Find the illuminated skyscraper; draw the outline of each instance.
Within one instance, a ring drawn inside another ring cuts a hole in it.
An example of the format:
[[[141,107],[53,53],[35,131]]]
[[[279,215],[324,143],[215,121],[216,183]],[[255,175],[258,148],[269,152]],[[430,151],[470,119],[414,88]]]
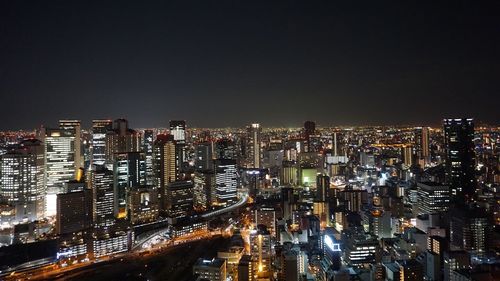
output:
[[[102,165],[96,165],[92,172],[92,181],[91,185],[93,193],[93,218],[94,226],[99,228],[103,228],[111,226],[115,223],[114,212],[114,192],[113,171],[107,169]]]
[[[401,148],[401,152],[402,162],[406,168],[408,168],[412,166],[413,162],[413,155],[412,146],[404,146]]]
[[[163,210],[167,203],[167,186],[171,183],[177,180],[179,173],[178,161],[177,160],[176,145],[172,135],[158,135],[153,147],[153,162],[154,184],[158,189],[160,200],[160,204]]]
[[[106,135],[106,160],[108,164],[114,163],[114,155],[118,153],[131,152],[136,152],[140,151],[141,137],[137,131],[133,130],[128,127],[128,121],[125,119],[118,119],[113,122],[113,126],[112,130],[108,131]]]
[[[81,128],[81,124],[80,120],[59,120],[59,128],[61,129],[70,130],[74,132],[75,139],[74,141],[75,161],[75,165],[76,169],[83,167],[84,167],[82,149]]]
[[[43,133],[44,137],[45,171],[45,178],[47,191],[46,204],[46,215],[50,216],[56,214],[56,194],[63,192],[64,184],[74,178],[76,174],[77,168],[75,161],[75,133],[73,129],[52,129],[46,128]]]
[[[154,181],[153,164],[153,152],[154,138],[154,134],[153,130],[145,130],[144,132],[143,143],[143,151],[145,155],[145,159],[146,179],[146,184],[149,185],[153,185]]]
[[[304,124],[304,136],[306,140],[307,144],[307,152],[310,152],[312,147],[311,138],[311,136],[315,135],[316,127],[315,122],[311,121],[306,121]]]
[[[156,221],[158,217],[159,213],[159,209],[157,189],[153,187],[143,186],[145,187],[133,187],[129,190],[127,196],[128,204],[128,215],[130,222],[134,225],[143,223],[147,223]]]
[[[237,187],[238,183],[237,168],[236,161],[227,159],[217,159],[215,162],[215,176],[216,190],[217,204],[222,205],[230,205],[236,203],[237,199]]]
[[[167,191],[166,210],[168,215],[175,218],[183,217],[189,214],[193,211],[194,206],[193,204],[194,200],[193,199],[194,195],[193,184],[191,181],[179,181],[171,183],[166,187]]]
[[[431,182],[417,182],[417,194],[418,198],[417,205],[417,210],[418,214],[431,214],[439,212],[448,211],[450,204],[450,192],[448,186]]]
[[[250,233],[250,252],[253,260],[255,264],[256,271],[259,278],[269,278],[272,272],[271,266],[272,262],[272,257],[271,236],[269,231],[263,226],[258,226],[258,230],[254,232]]]
[[[236,159],[236,151],[235,146],[233,141],[229,139],[221,139],[216,142],[215,147],[215,154],[214,158],[221,159]]]
[[[214,149],[213,142],[205,142],[197,144],[196,149],[195,168],[200,171],[207,170],[212,170],[213,168],[213,160],[214,162],[213,156],[214,152],[213,151]]]
[[[262,162],[262,156],[261,137],[262,129],[259,124],[254,123],[247,127],[247,137],[248,135],[247,144],[247,149],[246,147],[247,152],[248,168],[261,168]]]
[[[183,120],[171,120],[169,124],[170,126],[170,134],[173,135],[175,141],[179,144],[184,144],[186,140],[186,122]]]
[[[416,153],[419,158],[423,159],[426,164],[430,161],[430,152],[429,147],[430,143],[429,134],[430,136],[429,128],[427,127],[421,127],[416,129],[415,134]]]
[[[115,215],[119,218],[123,218],[127,216],[126,196],[128,189],[133,187],[145,185],[145,162],[143,153],[135,152],[130,152],[126,153],[119,153],[115,155],[115,160],[113,172],[114,172],[114,191]]]
[[[106,160],[106,136],[107,132],[111,130],[113,124],[112,120],[93,120],[92,123],[92,155],[91,164],[96,165],[104,165]]]
[[[450,187],[452,199],[454,203],[461,204],[472,201],[476,190],[475,165],[475,155],[473,139],[474,135],[474,126],[473,119],[444,119],[444,134],[446,150],[446,179]]]
[[[65,193],[61,193],[57,195],[57,206],[56,227],[56,231],[58,235],[64,234],[78,232],[90,227],[92,223],[92,191],[86,188],[80,191],[76,191]]]
[[[0,197],[7,199],[8,204],[15,208],[16,217],[12,219],[18,222],[27,219],[31,221],[43,218],[45,205],[44,167],[44,148],[40,141],[35,139],[30,139],[22,142],[20,146],[0,156]]]

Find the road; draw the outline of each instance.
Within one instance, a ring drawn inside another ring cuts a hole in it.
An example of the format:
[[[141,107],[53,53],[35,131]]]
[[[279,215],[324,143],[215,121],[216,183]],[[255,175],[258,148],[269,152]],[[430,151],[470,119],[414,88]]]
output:
[[[206,219],[209,218],[221,215],[222,214],[229,212],[245,205],[249,198],[248,192],[244,192],[240,197],[240,200],[236,203],[227,207],[213,211],[202,214],[201,217]],[[140,241],[136,241],[136,242],[132,248],[132,250],[137,251],[135,250],[140,250],[143,244],[147,242],[156,236],[160,236],[167,231],[167,228],[163,228],[158,230],[144,238],[143,237]]]
[[[76,281],[83,280],[103,281],[144,280],[152,280],[178,281],[191,280],[192,276],[192,266],[199,257],[210,258],[217,256],[217,251],[226,248],[229,243],[229,239],[221,237],[216,237],[211,239],[200,240],[176,246],[151,254],[140,253],[128,255],[121,259],[115,259],[111,261],[97,264],[72,271],[62,276],[50,278],[51,280],[64,281],[72,280]]]

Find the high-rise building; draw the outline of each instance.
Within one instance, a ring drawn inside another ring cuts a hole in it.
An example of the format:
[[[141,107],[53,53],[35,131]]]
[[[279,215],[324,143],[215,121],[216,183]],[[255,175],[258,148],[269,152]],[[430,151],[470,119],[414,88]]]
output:
[[[45,200],[44,171],[44,147],[40,141],[35,139],[29,139],[21,142],[20,146],[15,148],[0,156],[0,197],[6,199],[9,205],[15,209],[15,216],[14,220],[19,222],[27,219],[31,221],[44,218]]]
[[[144,154],[139,152],[129,152],[127,153],[117,153],[114,157],[115,160],[113,168],[114,176],[115,215],[119,218],[125,218],[127,214],[127,190],[132,187],[141,186],[145,185],[145,165]]]
[[[415,137],[416,153],[419,158],[424,160],[424,163],[428,163],[430,160],[430,136],[429,127],[420,127],[415,129]]]
[[[195,168],[200,171],[207,170],[212,170],[213,168],[213,163],[214,157],[213,159],[214,151],[213,153],[214,147],[213,142],[204,142],[196,145],[196,149]]]
[[[473,200],[476,189],[475,166],[475,156],[473,139],[474,135],[474,124],[472,119],[444,119],[444,138],[446,150],[446,180],[450,186],[452,201],[457,204],[464,204]]]
[[[112,164],[114,162],[114,158],[117,153],[134,152],[140,151],[141,145],[141,136],[138,132],[134,130],[129,128],[128,121],[125,119],[118,119],[114,120],[112,130],[109,130],[106,134],[106,144],[105,148],[106,160],[108,164]]]
[[[251,255],[243,255],[238,264],[238,281],[252,281],[256,280],[256,273],[257,269],[255,268],[256,264]]]
[[[311,149],[312,146],[311,141],[311,136],[314,136],[316,131],[316,126],[315,122],[311,121],[306,121],[304,124],[304,138],[306,139],[307,147],[307,152],[313,151]]]
[[[209,208],[217,203],[215,177],[214,171],[196,171],[194,177],[194,205],[195,209],[200,210],[205,210]]]
[[[272,256],[271,239],[270,232],[264,227],[259,227],[258,225],[258,230],[254,232],[250,233],[250,252],[252,256],[252,260],[256,263],[255,267],[259,278],[269,278],[272,273],[271,265],[272,263]]]
[[[415,260],[404,260],[402,261],[398,261],[397,263],[399,266],[399,274],[400,272],[399,280],[402,281],[417,281],[424,280],[424,269],[423,265]]]
[[[170,183],[167,187],[167,197],[165,209],[166,209],[168,215],[171,217],[177,218],[186,216],[192,212],[194,208],[193,202],[194,192],[193,188],[194,188],[192,181],[175,181],[177,182]]]
[[[64,184],[75,177],[77,170],[77,165],[75,162],[75,134],[74,129],[52,129],[46,128],[43,134],[44,138],[43,142],[44,146],[45,162],[45,182],[47,190],[46,203],[46,215],[51,216],[56,214],[56,195],[63,191]]]
[[[179,171],[176,149],[177,147],[172,135],[158,135],[154,143],[153,151],[154,157],[153,162],[154,184],[158,190],[162,209],[166,207],[167,193],[167,186],[178,179]]]
[[[265,225],[269,231],[271,235],[271,236],[275,237],[276,233],[276,212],[274,208],[272,207],[262,206],[255,210],[255,224],[258,225]]]
[[[156,188],[149,186],[145,186],[141,187],[131,187],[127,194],[128,205],[128,214],[130,222],[134,225],[145,223],[153,222],[157,220],[159,213],[159,205],[158,196]]]
[[[297,281],[301,280],[300,277],[300,255],[298,251],[293,249],[282,252],[281,263],[282,273],[281,278],[278,279],[281,281]]]
[[[324,202],[327,201],[328,196],[330,188],[330,177],[329,177],[325,175],[319,175],[317,176],[316,195],[316,200],[320,202]]]
[[[196,280],[219,281],[226,281],[227,276],[226,269],[226,260],[218,258],[214,258],[210,260],[199,258],[193,266],[193,274],[199,278]]]
[[[114,213],[114,188],[113,171],[106,169],[104,165],[96,165],[92,172],[92,181],[91,185],[93,193],[93,218],[94,226],[100,228],[104,228],[112,226],[115,222]]]
[[[491,234],[491,226],[488,220],[488,215],[484,209],[476,207],[467,207],[463,208],[452,208],[450,211],[450,243],[452,250],[460,249],[474,253],[482,257],[487,251],[489,245],[488,240]]]
[[[223,159],[217,159],[215,162],[215,174],[216,192],[217,204],[225,206],[233,204],[237,202],[237,191],[238,183],[237,166],[235,160]]]
[[[236,150],[235,145],[233,141],[229,139],[219,139],[215,144],[215,149],[214,158],[221,159],[236,159]]]
[[[402,162],[406,168],[408,168],[412,166],[413,162],[413,150],[412,146],[403,146],[401,149],[401,156]]]
[[[67,119],[63,120],[59,120],[59,128],[61,129],[74,131],[74,141],[75,160],[74,158],[76,169],[84,167],[84,160],[82,152],[82,147],[81,128],[81,124],[80,120],[72,120]]]
[[[418,214],[430,214],[434,213],[447,211],[450,205],[450,192],[448,186],[432,182],[418,182],[417,185],[417,209]]]
[[[154,157],[153,149],[154,143],[154,131],[152,130],[144,130],[143,143],[143,149],[142,149],[145,156],[145,166],[146,184],[149,185],[154,185],[153,159]]]
[[[247,157],[248,163],[247,168],[261,168],[262,162],[262,156],[261,137],[262,129],[260,124],[254,123],[247,127]]]
[[[172,120],[169,122],[170,128],[170,134],[173,135],[174,140],[179,144],[185,144],[186,140],[186,121],[182,120]]]
[[[81,231],[91,227],[92,221],[92,191],[88,189],[83,189],[85,190],[57,194],[57,205],[56,228],[57,234],[67,234]]]
[[[101,119],[103,120],[92,120],[92,137],[91,156],[92,154],[91,163],[93,165],[104,165],[106,161],[106,135],[108,131],[112,130],[112,126],[113,124],[112,120]]]

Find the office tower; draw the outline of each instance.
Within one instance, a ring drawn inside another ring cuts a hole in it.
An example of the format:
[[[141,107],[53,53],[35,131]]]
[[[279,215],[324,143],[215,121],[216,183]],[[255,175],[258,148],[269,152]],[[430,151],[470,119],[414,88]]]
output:
[[[113,168],[114,176],[114,191],[115,215],[119,218],[125,218],[127,214],[126,194],[128,189],[132,187],[145,185],[145,165],[144,154],[139,152],[129,152],[125,153],[116,153],[114,157],[115,160]]]
[[[129,221],[134,225],[152,222],[156,221],[158,219],[159,211],[159,207],[158,194],[156,188],[149,186],[144,186],[140,187],[131,187],[127,195],[128,205],[128,211]]]
[[[430,214],[440,212],[444,212],[448,210],[450,203],[450,194],[449,187],[438,183],[430,182],[418,182],[417,185],[417,214]]]
[[[221,159],[236,159],[236,150],[235,145],[233,141],[229,139],[219,139],[215,144],[215,149],[214,158]]]
[[[247,168],[261,168],[262,156],[261,139],[261,135],[262,129],[259,124],[254,123],[247,127],[247,157],[248,163]]]
[[[210,260],[199,258],[193,266],[193,275],[198,276],[199,280],[216,281],[226,281],[227,276],[226,271],[226,260],[217,258],[214,258]]]
[[[474,172],[475,164],[475,156],[473,139],[474,135],[474,124],[472,119],[444,119],[444,138],[446,150],[446,179],[449,184],[453,203],[460,204],[464,204],[472,201],[476,188],[476,180]]]
[[[282,252],[281,257],[281,267],[282,273],[279,279],[281,281],[300,281],[300,252],[295,249],[290,249]]]
[[[94,226],[100,228],[105,228],[111,226],[115,223],[114,212],[114,188],[113,171],[106,169],[104,165],[96,165],[92,172],[92,181],[91,185],[93,193],[93,218]]]
[[[283,218],[286,220],[290,220],[292,217],[292,213],[293,207],[296,202],[295,201],[294,195],[293,188],[289,188],[283,187],[281,189],[281,204],[283,211]]]
[[[391,211],[384,211],[376,209],[368,212],[369,220],[369,227],[370,233],[377,236],[379,239],[384,238],[392,238]]]
[[[315,135],[316,127],[315,122],[311,121],[306,121],[304,124],[304,136],[306,140],[307,144],[307,148],[306,152],[308,152],[312,151],[311,148],[311,136]]]
[[[176,218],[183,217],[189,215],[193,211],[194,207],[193,202],[194,192],[193,188],[194,188],[192,181],[178,181],[171,183],[167,186],[167,197],[165,209],[170,217]]]
[[[317,175],[316,197],[316,201],[323,202],[327,201],[328,196],[330,187],[330,177],[329,177],[325,175]]]
[[[57,235],[79,232],[91,227],[92,221],[92,191],[88,189],[83,189],[85,190],[57,194],[57,205],[56,228]]]
[[[256,272],[255,263],[252,259],[252,255],[243,255],[238,264],[238,281],[254,281],[256,277]]]
[[[76,169],[85,167],[84,166],[84,160],[82,152],[82,147],[81,128],[81,124],[80,120],[59,120],[59,128],[61,129],[74,131],[74,141],[75,160],[74,158]]]
[[[154,157],[153,149],[154,145],[154,131],[152,130],[144,130],[143,143],[143,152],[145,155],[145,160],[146,184],[149,185],[154,185],[153,159]]]
[[[223,159],[216,159],[215,162],[215,174],[216,192],[217,204],[220,205],[225,206],[233,204],[237,202],[237,191],[238,183],[237,166],[235,160]]]
[[[176,151],[176,145],[172,135],[158,135],[154,143],[153,151],[154,157],[153,162],[154,184],[158,189],[162,209],[166,207],[167,190],[167,186],[178,179],[179,173],[179,169]]]
[[[413,155],[412,146],[403,146],[401,149],[401,156],[402,164],[403,162],[405,168],[408,168],[412,166],[413,162]]]
[[[197,171],[212,170],[213,168],[213,151],[214,147],[213,146],[213,142],[204,142],[196,145],[196,150],[195,167]]]
[[[453,272],[456,271],[465,270],[470,269],[471,263],[470,254],[465,251],[448,251],[444,253],[443,263],[444,265],[443,269],[444,273],[444,280],[453,280],[452,277]]]
[[[74,178],[77,170],[77,165],[75,162],[75,134],[74,129],[53,129],[45,128],[43,133],[44,137],[43,144],[44,144],[45,164],[45,181],[47,190],[46,203],[46,215],[51,216],[56,214],[56,194],[61,193],[64,184]]]
[[[415,139],[416,153],[419,158],[424,159],[425,163],[431,162],[430,161],[430,152],[429,148],[430,142],[429,134],[430,136],[429,127],[419,127],[421,128],[416,128],[415,133]]]
[[[91,161],[91,165],[104,165],[106,160],[106,135],[108,131],[112,130],[112,126],[113,124],[112,120],[101,119],[103,120],[92,120],[92,141],[91,152],[92,156]]]
[[[195,209],[200,210],[205,210],[216,204],[217,202],[216,192],[215,175],[213,171],[196,171],[194,175],[194,205]]]
[[[419,281],[424,280],[424,270],[423,265],[415,260],[403,260],[396,263],[399,265],[400,278],[398,279],[401,281]]]
[[[298,184],[298,172],[297,163],[294,161],[283,161],[282,166],[281,178],[280,179],[282,185],[289,186],[294,186]]]
[[[376,236],[365,234],[364,231],[357,229],[349,229],[343,233],[344,237],[342,240],[345,244],[345,262],[351,266],[361,266],[376,263],[376,255],[379,249],[379,242]]]
[[[254,211],[255,219],[255,225],[264,225],[269,231],[271,235],[271,236],[275,237],[276,233],[276,212],[274,208],[272,207],[262,206],[260,207]]]
[[[360,190],[349,188],[345,189],[339,193],[339,197],[347,202],[347,210],[348,210],[352,212],[357,212],[361,211],[362,206],[367,203],[367,197],[368,195],[366,190]]]
[[[256,265],[257,276],[260,278],[268,278],[272,273],[271,265],[272,263],[272,258],[271,237],[269,231],[264,227],[258,227],[257,231],[250,233],[250,251],[252,256],[252,260],[255,261]]]
[[[114,158],[117,153],[132,152],[136,152],[140,151],[141,137],[139,132],[129,128],[127,119],[117,119],[113,121],[113,128],[106,133],[106,144],[105,148],[106,160],[107,163],[114,163]]]
[[[21,142],[20,146],[11,150],[0,156],[0,197],[6,199],[8,204],[14,208],[16,216],[15,221],[20,221],[27,219],[31,221],[44,218],[45,200],[44,171],[44,147],[40,141],[35,139],[28,139]]]
[[[174,140],[179,144],[185,144],[186,140],[186,121],[182,120],[172,120],[169,122],[170,128],[170,134],[173,135]]]
[[[460,209],[454,208],[450,210],[450,244],[452,250],[460,249],[474,253],[482,257],[488,249],[489,244],[488,240],[491,234],[491,227],[488,218],[488,213],[483,208],[475,207],[465,207]]]

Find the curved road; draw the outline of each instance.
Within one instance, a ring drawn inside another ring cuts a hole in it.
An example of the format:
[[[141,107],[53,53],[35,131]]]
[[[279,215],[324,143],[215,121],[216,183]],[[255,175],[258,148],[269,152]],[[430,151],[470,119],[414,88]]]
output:
[[[200,216],[203,218],[208,218],[220,215],[229,212],[242,206],[248,201],[249,196],[247,192],[243,193],[240,199],[237,203],[234,204],[221,209],[205,213]],[[168,229],[164,228],[163,228],[159,230],[144,238],[137,242],[132,246],[132,250],[136,250],[141,249],[142,245],[143,244],[148,241],[152,238],[158,235],[160,235]]]

